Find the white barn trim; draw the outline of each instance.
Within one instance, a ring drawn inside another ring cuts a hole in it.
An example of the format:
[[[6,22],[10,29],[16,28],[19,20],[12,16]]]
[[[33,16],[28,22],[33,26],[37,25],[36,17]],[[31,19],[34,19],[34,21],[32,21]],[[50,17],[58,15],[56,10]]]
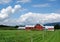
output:
[[[54,26],[45,26],[45,29],[49,31],[54,31]]]

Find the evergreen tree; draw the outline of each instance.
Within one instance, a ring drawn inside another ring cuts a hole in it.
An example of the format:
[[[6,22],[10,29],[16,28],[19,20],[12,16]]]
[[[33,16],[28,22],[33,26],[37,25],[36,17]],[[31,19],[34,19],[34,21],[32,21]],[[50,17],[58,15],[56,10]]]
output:
[[[58,24],[57,24],[53,27],[56,29],[60,29],[60,25]]]

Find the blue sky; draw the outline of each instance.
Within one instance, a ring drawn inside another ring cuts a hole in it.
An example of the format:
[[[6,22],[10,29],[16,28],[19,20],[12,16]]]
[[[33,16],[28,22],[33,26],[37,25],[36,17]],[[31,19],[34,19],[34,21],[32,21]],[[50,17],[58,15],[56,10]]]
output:
[[[53,21],[53,22],[60,22],[59,18],[60,18],[60,0],[2,0],[0,1],[0,24],[6,24],[6,25],[18,25],[19,24],[20,25],[20,24],[36,24],[36,23],[41,23],[41,24],[44,24],[44,23],[49,23]],[[52,16],[52,18],[51,17]],[[30,22],[28,23],[28,22]],[[43,15],[44,15],[44,16]],[[47,16],[48,15],[48,16]],[[42,17],[41,16],[42,16]],[[31,17],[32,17],[32,18]],[[44,18],[43,18],[44,17]],[[48,18],[47,17],[48,17]],[[37,22],[38,21],[38,22]]]
[[[16,2],[18,1],[22,1],[20,0],[11,0],[11,2],[7,3],[1,3],[0,6],[0,10],[3,8],[5,8],[9,6],[9,5],[13,7],[18,4],[21,5],[21,6],[29,11],[42,13],[52,13],[60,9],[60,0],[30,0],[30,3],[29,1],[24,3],[25,2]],[[35,4],[35,8],[34,6]],[[40,4],[40,8],[39,6]],[[46,4],[47,4],[47,5],[46,6]],[[37,5],[38,5],[38,6],[37,7]],[[42,6],[43,5],[45,6]]]

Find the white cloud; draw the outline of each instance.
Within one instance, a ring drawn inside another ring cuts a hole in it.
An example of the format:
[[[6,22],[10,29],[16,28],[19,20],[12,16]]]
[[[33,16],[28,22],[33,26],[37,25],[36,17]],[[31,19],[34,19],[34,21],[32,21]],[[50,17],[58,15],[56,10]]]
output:
[[[20,9],[21,11],[21,6],[19,5],[15,5],[13,9],[11,6],[6,7],[8,8],[3,8],[0,12],[0,21],[2,18],[2,20],[9,17],[10,15],[15,13],[19,11]]]
[[[0,24],[7,25],[13,26],[18,24],[16,20],[17,19],[5,19],[5,20],[0,22]]]
[[[46,3],[44,4],[39,4],[31,5],[34,7],[50,7],[50,4]]]
[[[31,2],[31,0],[17,0],[17,3],[21,3],[19,2],[26,3]]]
[[[15,5],[14,9],[12,9],[12,11],[13,13],[18,11],[23,9],[22,8],[20,5]]]
[[[9,16],[6,14],[2,14],[4,15],[0,14],[0,20],[3,19],[7,18]]]
[[[0,0],[0,4],[8,3],[12,1],[13,0]]]
[[[35,13],[29,12],[27,13],[22,15],[18,18],[14,19],[6,19],[1,23],[0,24],[10,25],[14,25],[25,24],[34,24],[38,23],[42,24],[55,22],[60,22],[60,14],[54,13],[49,13],[45,14],[41,13]]]
[[[21,15],[19,19],[16,21],[19,22],[21,24],[34,24],[38,23],[42,24],[55,22],[60,22],[59,18],[60,20],[60,14],[54,13],[45,14],[35,13],[30,12],[28,13],[27,13],[23,15]]]

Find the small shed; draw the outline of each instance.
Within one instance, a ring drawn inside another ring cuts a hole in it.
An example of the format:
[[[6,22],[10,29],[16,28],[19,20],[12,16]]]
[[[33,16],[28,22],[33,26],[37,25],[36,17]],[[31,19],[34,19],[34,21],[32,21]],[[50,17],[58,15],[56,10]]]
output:
[[[49,31],[54,31],[54,26],[45,26],[45,29]]]

